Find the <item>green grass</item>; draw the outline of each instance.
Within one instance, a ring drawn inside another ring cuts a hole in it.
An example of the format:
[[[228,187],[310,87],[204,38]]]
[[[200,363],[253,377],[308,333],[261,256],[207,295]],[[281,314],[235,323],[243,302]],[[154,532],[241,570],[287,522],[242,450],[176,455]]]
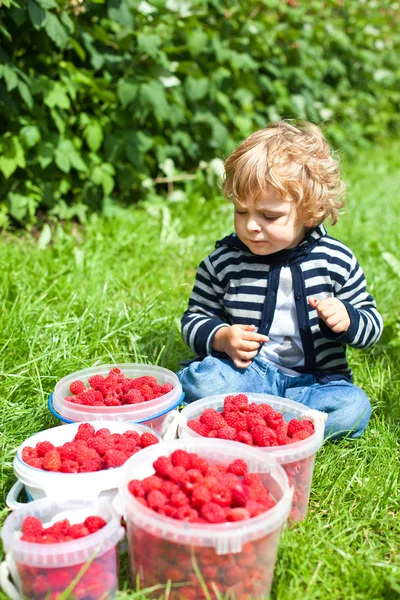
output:
[[[56,227],[51,245],[42,251],[28,234],[4,235],[0,251],[0,346],[1,482],[2,508],[8,490],[14,482],[12,463],[16,447],[34,432],[58,424],[47,410],[47,399],[57,380],[71,371],[106,362],[153,362],[177,371],[178,363],[191,355],[180,339],[179,320],[186,305],[199,261],[213,249],[214,241],[232,229],[231,207],[220,199],[207,202],[198,198],[179,203],[148,203],[138,208],[113,210],[108,217],[92,216],[85,229],[69,225]],[[349,199],[344,217],[330,232],[352,248],[364,269],[370,288],[387,323],[381,342],[368,352],[349,351],[349,357],[357,383],[370,395],[374,410],[369,428],[360,440],[327,443],[317,455],[308,519],[282,535],[272,593],[273,600],[366,600],[389,600],[400,597],[400,532],[399,467],[400,317],[399,313],[400,277],[396,252],[400,245],[398,221],[398,191],[400,187],[400,145],[393,145],[363,153],[356,159],[345,161],[345,178],[349,187]],[[127,589],[118,593],[121,600],[145,597]],[[123,564],[122,586],[127,587],[126,564]]]

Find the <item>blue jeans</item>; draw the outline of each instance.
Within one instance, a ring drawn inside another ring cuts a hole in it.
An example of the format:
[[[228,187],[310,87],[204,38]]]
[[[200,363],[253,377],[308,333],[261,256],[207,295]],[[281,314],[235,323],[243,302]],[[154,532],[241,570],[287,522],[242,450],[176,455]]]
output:
[[[249,367],[245,369],[237,369],[230,358],[224,359],[209,356],[201,361],[194,361],[177,373],[185,394],[185,401],[189,403],[199,399],[218,394],[241,393],[265,393],[291,399],[313,409],[326,412],[328,416],[325,428],[325,435],[332,439],[346,436],[353,438],[359,437],[367,427],[371,414],[371,406],[368,398],[362,390],[344,378],[320,384],[313,375],[307,374],[291,377],[281,372],[271,363],[256,356]]]

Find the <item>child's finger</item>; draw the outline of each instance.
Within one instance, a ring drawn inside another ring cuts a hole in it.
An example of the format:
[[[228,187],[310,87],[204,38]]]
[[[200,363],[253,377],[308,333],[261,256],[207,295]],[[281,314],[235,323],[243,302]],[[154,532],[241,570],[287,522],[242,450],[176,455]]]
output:
[[[238,350],[241,351],[246,351],[250,352],[252,351],[256,351],[258,352],[260,345],[260,343],[258,342],[247,340],[242,340],[240,344],[238,346]]]
[[[245,331],[254,331],[255,327],[254,325],[245,325],[239,324],[238,326]]]
[[[238,359],[233,359],[234,364],[237,368],[242,369],[247,368],[249,365],[250,367],[251,361],[249,360],[244,360],[237,358]]]
[[[244,340],[261,343],[266,342],[270,341],[269,340],[268,336],[253,332],[255,333],[246,333],[243,337]]]
[[[308,297],[308,303],[314,308],[316,308],[319,302],[315,297]]]

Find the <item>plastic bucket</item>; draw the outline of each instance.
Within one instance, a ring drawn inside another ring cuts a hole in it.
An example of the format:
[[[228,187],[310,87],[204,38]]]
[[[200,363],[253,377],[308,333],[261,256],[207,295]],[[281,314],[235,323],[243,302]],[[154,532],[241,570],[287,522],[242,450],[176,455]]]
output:
[[[307,513],[310,492],[316,452],[323,445],[326,414],[319,411],[311,410],[297,402],[275,396],[264,394],[246,393],[250,403],[263,404],[269,404],[274,410],[282,413],[284,418],[287,422],[293,419],[299,419],[306,418],[313,422],[315,430],[313,434],[305,440],[282,446],[264,447],[259,449],[276,459],[285,469],[288,476],[290,485],[294,486],[293,504],[290,516],[291,521],[295,522],[303,520]],[[219,412],[223,410],[224,398],[229,394],[222,394],[205,398],[194,402],[186,406],[180,414],[180,422],[178,430],[180,438],[192,437],[201,438],[201,436],[188,427],[186,422],[193,419],[197,419],[206,408],[213,408]]]
[[[159,447],[155,445],[144,450],[140,457],[132,456],[125,465],[119,495],[127,524],[131,579],[134,587],[139,576],[141,589],[159,584],[166,585],[169,579],[173,585],[169,596],[170,600],[208,598],[216,596],[213,584],[220,594],[231,593],[236,600],[247,598],[264,599],[269,593],[272,582],[276,555],[281,529],[290,511],[292,494],[285,471],[273,458],[257,449],[224,440],[187,439],[174,441]],[[228,464],[239,457],[247,462],[249,472],[258,473],[277,503],[271,510],[249,520],[233,523],[207,524],[179,521],[154,512],[136,500],[128,491],[128,483],[132,478],[141,479],[154,474],[153,462],[161,455],[170,455],[176,448],[199,454],[213,464],[219,463]],[[160,598],[163,590],[157,589],[152,598]]]
[[[63,427],[59,426],[39,432],[24,441],[19,447],[13,462],[14,472],[18,480],[9,493],[7,499],[7,505],[12,509],[20,508],[25,505],[16,501],[23,483],[28,497],[34,500],[47,497],[53,500],[66,500],[71,499],[92,500],[98,497],[105,497],[111,500],[116,496],[124,466],[94,472],[74,473],[51,472],[33,467],[24,462],[22,458],[22,451],[25,446],[33,447],[39,442],[48,440],[57,447],[73,439],[78,430],[80,423],[73,423]],[[96,421],[92,423],[96,431],[102,428],[107,428],[113,433],[122,433],[129,430],[137,431],[140,435],[149,431],[158,437],[161,437],[147,426],[113,421]]]
[[[7,558],[1,566],[1,585],[10,598],[16,599],[22,597],[34,600],[42,600],[54,598],[76,580],[73,590],[68,597],[86,598],[84,600],[94,600],[114,598],[118,587],[117,564],[117,544],[125,533],[120,524],[120,518],[108,502],[100,499],[94,502],[66,501],[58,503],[45,498],[31,503],[8,516],[3,526],[1,535]],[[46,544],[32,543],[21,540],[19,534],[23,520],[27,516],[39,517],[45,527],[57,521],[68,518],[72,524],[84,521],[86,517],[95,515],[102,517],[107,523],[103,528],[94,533],[82,538],[66,542]],[[15,588],[9,579],[10,574],[18,589]]]
[[[160,432],[165,416],[182,402],[184,397],[181,385],[176,375],[170,370],[160,367],[151,365],[126,363],[122,364],[102,365],[74,372],[60,380],[56,385],[55,389],[49,400],[49,407],[52,413],[64,423],[100,420],[127,421],[147,425],[156,431]],[[115,367],[119,368],[126,377],[133,378],[145,376],[154,376],[160,385],[167,383],[173,384],[174,388],[169,392],[158,398],[138,404],[113,407],[107,406],[89,406],[76,404],[63,400],[71,395],[69,387],[74,380],[82,380],[85,384],[90,377],[96,374],[106,375]]]

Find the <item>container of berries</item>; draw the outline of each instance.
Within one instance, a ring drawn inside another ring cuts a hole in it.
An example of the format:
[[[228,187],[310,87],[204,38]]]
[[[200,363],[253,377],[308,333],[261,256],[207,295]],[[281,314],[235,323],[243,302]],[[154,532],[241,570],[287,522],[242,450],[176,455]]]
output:
[[[245,445],[258,447],[268,454],[273,456],[285,469],[288,476],[290,485],[294,486],[293,504],[290,518],[292,522],[303,521],[307,512],[316,452],[323,443],[326,417],[324,413],[309,409],[303,405],[291,400],[269,395],[248,393],[250,394],[216,395],[199,400],[186,406],[180,414],[179,437],[201,437],[224,439],[239,442]]]
[[[259,449],[224,440],[185,438],[144,450],[140,457],[135,455],[127,461],[119,491],[119,495],[127,524],[131,582],[135,588],[139,578],[141,589],[159,585],[170,586],[168,599],[173,600],[229,597],[238,600],[260,600],[267,597],[270,590],[281,529],[290,512],[292,493],[285,471],[273,458]],[[158,588],[150,598],[159,598],[162,594]]]
[[[184,397],[181,385],[176,375],[170,370],[157,366],[127,363],[115,365],[103,365],[75,372],[61,379],[56,385],[54,392],[49,399],[49,407],[52,413],[61,421],[65,423],[100,420],[106,420],[127,421],[144,424],[160,432],[165,416],[182,402]]]
[[[92,600],[107,600],[115,597],[118,585],[117,546],[124,534],[119,517],[107,500],[101,499],[92,502],[72,501],[62,501],[57,503],[48,499],[43,499],[28,503],[25,507],[10,514],[5,521],[1,535],[7,558],[1,567],[1,584],[5,592],[12,598],[28,598],[32,600],[51,600],[61,598]],[[17,590],[7,576],[11,575]]]
[[[116,495],[122,472],[122,466],[129,457],[150,445],[162,442],[158,434],[146,426],[114,421],[95,421],[91,423],[76,423],[44,430],[28,438],[17,450],[13,465],[17,483],[10,491],[7,498],[7,505],[14,510],[22,505],[17,502],[17,495],[23,485],[29,499],[35,500],[46,497],[54,500],[77,499],[94,499],[101,495],[111,499]]]

